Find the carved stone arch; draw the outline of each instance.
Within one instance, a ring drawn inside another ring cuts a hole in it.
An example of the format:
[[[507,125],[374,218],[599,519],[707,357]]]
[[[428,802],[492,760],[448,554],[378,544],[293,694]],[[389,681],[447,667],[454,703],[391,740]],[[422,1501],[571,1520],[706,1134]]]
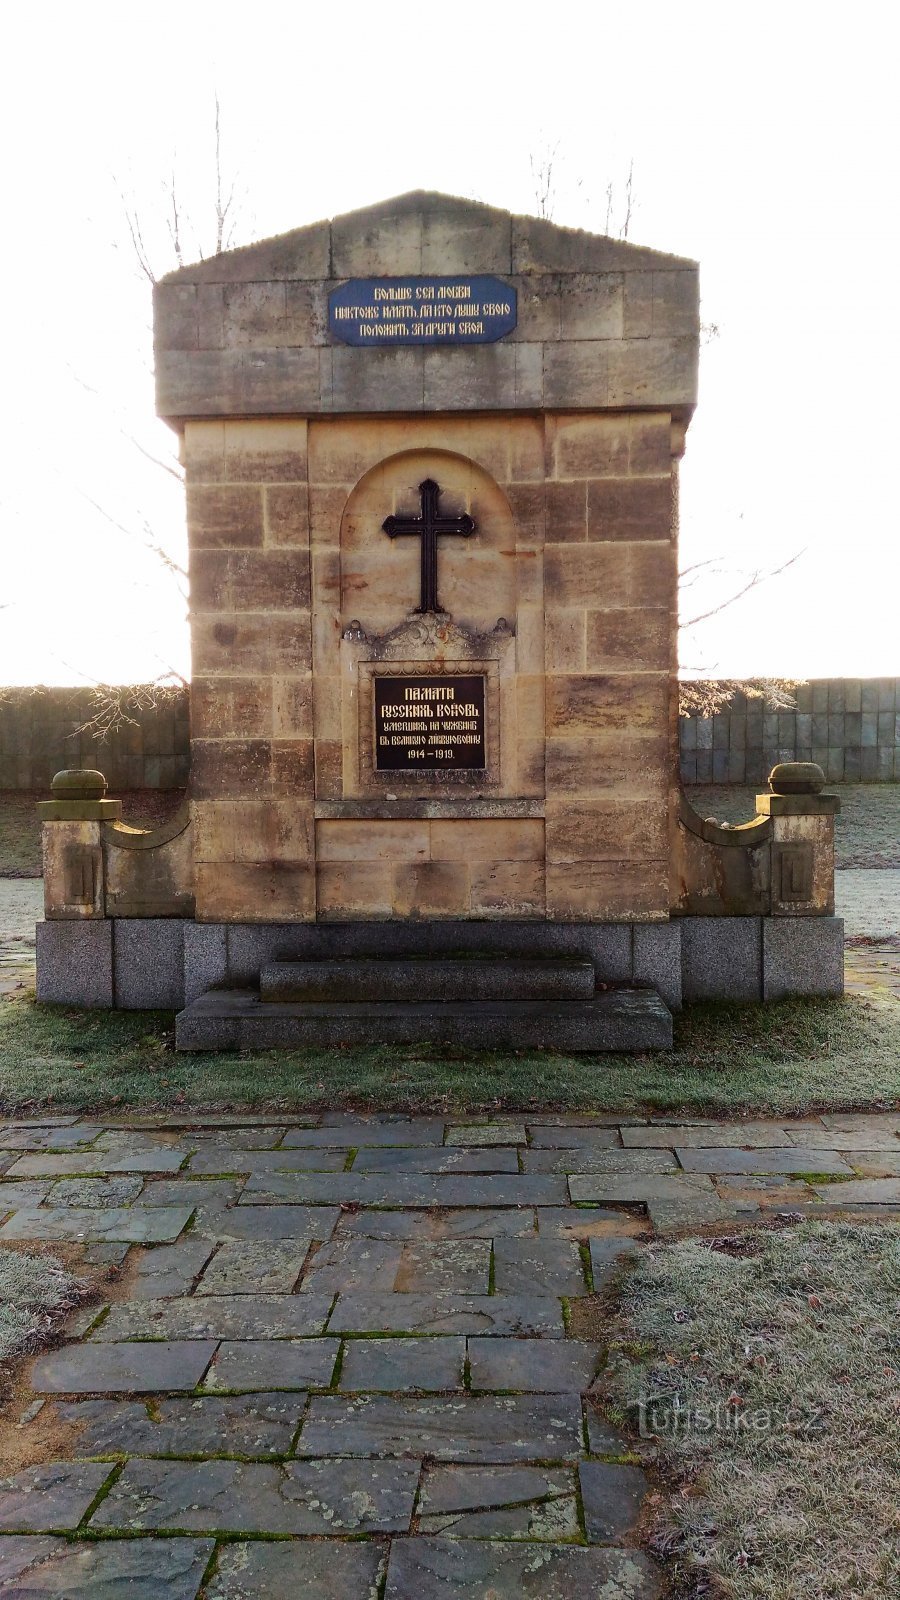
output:
[[[428,477],[440,484],[443,514],[467,513],[475,519],[476,533],[469,539],[446,537],[439,540],[438,589],[440,604],[455,623],[479,632],[492,629],[501,616],[514,628],[517,605],[517,561],[514,519],[505,493],[487,471],[463,455],[440,449],[418,448],[389,456],[362,475],[346,501],[340,524],[340,606],[341,628],[357,619],[368,633],[385,634],[419,605],[419,541],[413,537],[390,539],[381,529],[386,516],[419,513],[419,484]]]

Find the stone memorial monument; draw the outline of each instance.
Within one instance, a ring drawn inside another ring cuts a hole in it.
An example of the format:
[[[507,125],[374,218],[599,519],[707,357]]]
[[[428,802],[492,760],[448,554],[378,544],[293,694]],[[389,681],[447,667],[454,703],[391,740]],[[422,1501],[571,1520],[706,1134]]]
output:
[[[156,287],[157,408],[180,437],[187,482],[193,667],[190,800],[175,823],[150,833],[127,828],[97,774],[61,774],[45,814],[46,920],[39,927],[39,998],[68,1004],[177,1007],[180,1049],[431,1039],[477,1046],[549,1046],[569,1050],[665,1047],[681,998],[841,992],[841,925],[833,917],[833,811],[815,770],[784,773],[742,829],[699,819],[679,791],[675,670],[678,465],[696,398],[699,280],[694,262],[457,199],[420,192],[186,267]]]

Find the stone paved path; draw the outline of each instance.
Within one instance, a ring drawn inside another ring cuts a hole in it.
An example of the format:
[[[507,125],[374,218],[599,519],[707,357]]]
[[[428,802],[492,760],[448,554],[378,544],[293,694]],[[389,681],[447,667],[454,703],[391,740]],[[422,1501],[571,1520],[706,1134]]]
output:
[[[86,1124],[75,1119],[0,1125],[0,1242],[59,1241],[119,1270],[106,1303],[77,1309],[58,1347],[33,1359],[0,1436],[23,1465],[0,1482],[0,1596],[133,1597],[148,1600],[474,1600],[651,1600],[661,1585],[634,1532],[647,1482],[591,1399],[602,1343],[577,1335],[578,1301],[597,1291],[653,1231],[735,1224],[774,1211],[795,1215],[900,1215],[900,1115],[830,1115],[793,1122],[673,1123],[546,1115],[465,1123],[338,1115],[270,1121],[236,1118]]]

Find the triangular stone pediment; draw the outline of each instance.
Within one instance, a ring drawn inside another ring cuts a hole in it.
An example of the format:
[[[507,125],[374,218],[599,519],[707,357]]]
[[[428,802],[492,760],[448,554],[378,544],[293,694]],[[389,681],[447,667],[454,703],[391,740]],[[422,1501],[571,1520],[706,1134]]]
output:
[[[175,284],[305,280],[337,280],[350,277],[449,272],[495,272],[511,274],[607,273],[656,270],[692,270],[695,262],[610,237],[562,227],[546,219],[519,215],[475,201],[420,189],[223,254],[170,273],[162,282]]]

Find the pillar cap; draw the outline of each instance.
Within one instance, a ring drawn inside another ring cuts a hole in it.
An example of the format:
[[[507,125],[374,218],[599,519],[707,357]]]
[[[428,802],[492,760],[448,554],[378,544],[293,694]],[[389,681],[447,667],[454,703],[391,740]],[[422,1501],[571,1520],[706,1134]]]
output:
[[[824,771],[816,762],[794,761],[776,764],[772,769],[769,776],[769,786],[771,793],[779,795],[815,795],[821,793],[826,781]]]
[[[102,800],[106,793],[107,785],[104,775],[100,771],[93,769],[64,769],[54,775],[51,784],[51,793],[57,801],[95,801]]]

